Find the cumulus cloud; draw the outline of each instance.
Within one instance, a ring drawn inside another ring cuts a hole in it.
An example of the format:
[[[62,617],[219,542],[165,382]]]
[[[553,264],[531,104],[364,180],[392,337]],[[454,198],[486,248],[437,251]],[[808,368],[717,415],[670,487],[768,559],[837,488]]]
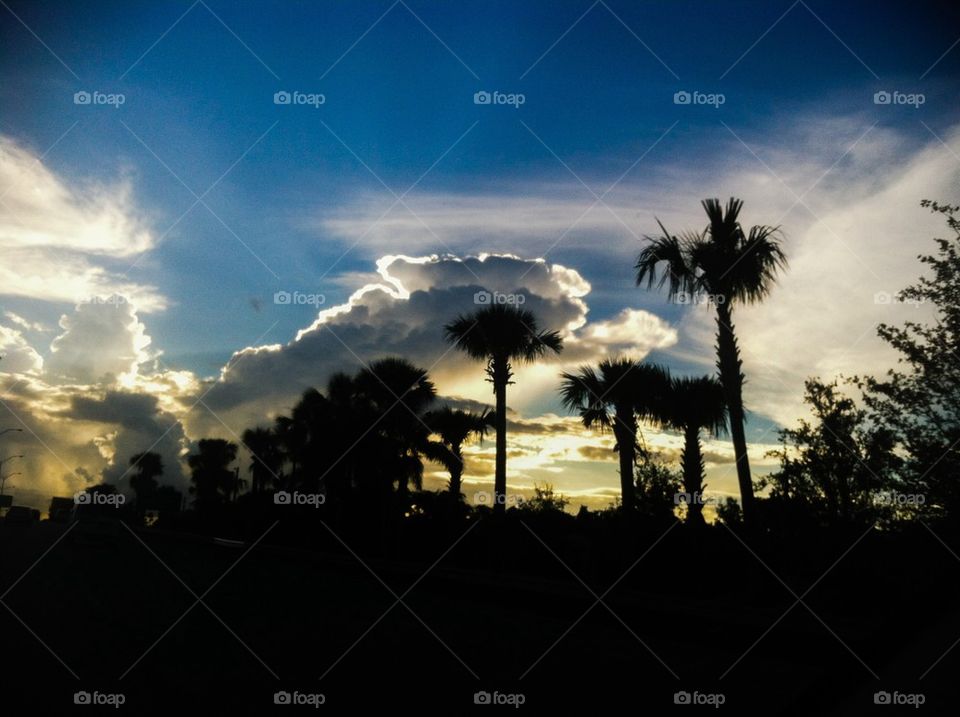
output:
[[[51,350],[46,369],[52,377],[86,383],[117,380],[129,380],[136,371],[138,365],[149,358],[146,349],[151,340],[145,333],[145,327],[139,320],[135,307],[121,297],[114,295],[105,300],[78,304],[72,314],[63,314],[59,324],[64,331],[51,343]]]
[[[524,251],[558,262],[557,256],[575,256],[574,268],[603,267],[604,282],[594,287],[593,294],[647,310],[642,320],[668,310],[663,293],[634,290],[631,270],[645,234],[657,232],[657,217],[672,231],[705,227],[700,198],[737,196],[745,200],[743,223],[782,225],[790,266],[768,300],[761,305],[736,308],[735,317],[748,379],[744,395],[751,410],[785,426],[802,414],[803,381],[807,376],[883,372],[897,357],[876,338],[876,324],[929,317],[928,309],[884,301],[922,272],[916,255],[932,250],[931,237],[943,235],[943,221],[918,207],[923,197],[955,202],[960,179],[960,125],[933,132],[918,124],[913,130],[883,126],[864,116],[832,116],[819,110],[817,114],[775,121],[758,132],[721,126],[703,136],[714,150],[704,154],[702,144],[681,146],[671,161],[646,164],[642,183],[629,174],[596,205],[580,183],[518,182],[502,191],[416,192],[405,199],[416,215],[399,206],[381,219],[380,200],[366,195],[312,221],[317,230],[351,245],[359,241],[354,251],[379,252],[396,245],[467,252],[480,245],[491,251]],[[703,306],[686,306],[672,329],[678,334],[664,353],[687,369],[715,372],[713,313]],[[622,320],[625,336],[636,321],[627,310]],[[602,178],[585,177],[588,184],[604,185]],[[568,341],[568,357],[576,351],[576,341]]]
[[[478,310],[478,291],[522,297],[523,307],[533,312],[543,328],[561,331],[570,349],[569,355],[547,359],[536,367],[517,367],[517,381],[511,392],[511,406],[522,412],[537,404],[554,401],[558,373],[574,363],[596,360],[611,352],[627,352],[639,359],[653,348],[669,346],[677,338],[665,321],[643,311],[626,311],[609,321],[589,322],[586,299],[591,287],[575,270],[551,263],[503,254],[464,258],[387,256],[378,261],[379,281],[361,288],[343,305],[321,311],[316,321],[287,344],[248,348],[236,353],[215,384],[208,387],[203,403],[219,415],[232,411],[228,424],[244,426],[261,420],[273,410],[287,408],[307,386],[323,386],[333,371],[358,371],[364,364],[387,355],[401,355],[428,369],[443,394],[479,401],[490,401],[490,386],[485,382],[482,367],[449,346],[443,338],[443,326],[458,315]]]
[[[13,373],[35,373],[41,370],[43,366],[43,360],[39,353],[27,342],[21,331],[0,325],[0,367],[4,372]]]

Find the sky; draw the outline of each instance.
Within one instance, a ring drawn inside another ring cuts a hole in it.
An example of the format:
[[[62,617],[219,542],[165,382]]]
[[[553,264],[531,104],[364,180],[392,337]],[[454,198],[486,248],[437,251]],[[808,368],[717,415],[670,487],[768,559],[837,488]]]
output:
[[[510,392],[510,486],[521,492],[547,480],[579,506],[608,503],[619,485],[611,436],[583,430],[558,402],[558,373],[617,354],[658,361],[680,374],[714,373],[713,318],[707,306],[670,303],[663,293],[637,288],[632,268],[647,233],[703,228],[702,198],[740,196],[745,224],[781,225],[790,267],[764,304],[734,309],[743,352],[752,461],[758,474],[772,469],[776,430],[804,416],[803,379],[883,372],[896,358],[876,337],[876,324],[929,317],[928,309],[885,300],[915,279],[941,223],[918,206],[922,198],[957,202],[960,173],[960,9],[948,3],[708,2],[253,2],[65,3],[1,1],[0,13],[0,428],[21,428],[0,438],[0,457],[24,454],[2,468],[19,501],[45,507],[50,494],[67,494],[104,479],[124,487],[130,455],[152,448],[164,457],[168,483],[187,485],[182,458],[201,436],[229,438],[289,410],[303,390],[382,356],[401,354],[430,370],[443,402],[475,406],[493,403],[480,366],[448,350],[441,327],[458,313],[473,310],[477,290],[522,294],[545,328],[561,330],[568,347],[558,359],[521,370]],[[735,495],[737,483],[727,440],[707,440],[708,493]],[[467,449],[467,493],[487,486],[494,465],[492,440]],[[680,438],[648,427],[645,438],[675,460]],[[442,488],[443,471],[433,467],[426,486]]]

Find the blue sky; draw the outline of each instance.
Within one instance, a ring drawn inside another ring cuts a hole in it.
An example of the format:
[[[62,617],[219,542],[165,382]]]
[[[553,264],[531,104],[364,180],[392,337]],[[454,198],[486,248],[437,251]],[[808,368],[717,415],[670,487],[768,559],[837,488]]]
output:
[[[795,240],[824,221],[830,232],[845,236],[840,209],[881,196],[900,170],[916,162],[921,178],[927,150],[948,156],[957,119],[960,10],[945,3],[707,2],[341,2],[55,3],[6,1],[0,12],[0,133],[77,193],[122,184],[130,189],[122,206],[151,236],[144,251],[95,252],[95,264],[115,283],[150,287],[165,307],[136,307],[164,367],[189,372],[199,382],[218,375],[233,353],[254,344],[285,344],[317,318],[314,307],[275,306],[272,297],[279,290],[322,293],[329,308],[377,278],[375,261],[386,254],[417,256],[508,252],[528,261],[539,257],[575,270],[590,286],[589,321],[614,321],[624,308],[648,311],[674,327],[699,309],[667,304],[661,295],[632,287],[631,260],[660,215],[674,228],[699,228],[702,196],[744,196],[746,223],[780,223]],[[703,308],[698,324],[652,354],[681,371],[710,370],[709,314]],[[23,291],[0,295],[4,310],[51,328],[73,307]],[[852,249],[850,267],[865,266],[864,291],[886,287],[890,276]],[[320,107],[275,105],[275,91],[323,93]],[[75,91],[124,94],[120,108],[74,104]],[[478,90],[523,94],[521,107],[475,105]],[[878,90],[923,95],[923,106],[874,104]],[[724,95],[720,107],[674,104],[679,91]],[[784,419],[755,399],[754,437]],[[46,358],[52,334],[25,329],[24,340]],[[524,416],[557,409],[554,395],[526,401]],[[925,197],[953,180],[946,168],[916,190]],[[602,197],[584,222],[550,218],[560,206],[576,217]],[[492,236],[475,217],[485,211],[502,224]],[[416,183],[375,231],[364,230]],[[793,373],[784,383],[794,406],[801,383]],[[847,367],[838,357],[837,365],[816,363],[809,372]],[[778,319],[766,315],[753,322],[770,330]],[[923,197],[902,193],[907,208]],[[900,266],[904,283],[917,272]]]

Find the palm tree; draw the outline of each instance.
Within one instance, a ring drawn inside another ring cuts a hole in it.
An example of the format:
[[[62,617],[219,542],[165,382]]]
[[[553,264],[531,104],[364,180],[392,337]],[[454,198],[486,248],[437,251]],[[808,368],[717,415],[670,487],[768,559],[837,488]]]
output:
[[[424,417],[433,432],[438,435],[447,452],[446,459],[439,459],[450,472],[449,493],[458,498],[461,493],[461,481],[464,470],[462,446],[468,439],[475,435],[482,441],[490,425],[489,411],[485,410],[482,414],[446,407],[430,412]]]
[[[669,427],[682,432],[684,436],[684,446],[681,459],[685,492],[692,498],[687,505],[687,522],[691,524],[702,524],[702,494],[704,486],[705,472],[699,433],[704,430],[717,437],[726,431],[727,411],[723,388],[715,378],[708,376],[698,377],[676,377],[671,381],[669,401],[664,404],[665,411],[660,415],[661,421]]]
[[[188,464],[191,470],[191,479],[193,483],[189,491],[195,495],[195,502],[198,510],[204,511],[221,504],[235,492],[236,476],[229,466],[235,461],[238,448],[236,444],[222,439],[202,439],[197,443],[198,453],[187,456]]]
[[[576,374],[562,373],[561,400],[565,407],[578,412],[586,428],[612,429],[619,458],[622,508],[627,513],[632,513],[635,507],[634,469],[636,456],[637,419],[658,415],[670,382],[669,373],[662,367],[625,358],[603,360],[596,369],[591,366],[581,366]]]
[[[430,430],[421,417],[436,398],[436,388],[429,379],[427,371],[415,366],[404,358],[388,357],[374,362],[359,372],[354,381],[355,388],[360,397],[372,405],[377,416],[376,424],[380,432],[394,449],[389,455],[392,469],[398,484],[398,493],[406,494],[411,482],[418,491],[422,488],[423,466],[422,457],[425,452],[432,452],[434,447],[429,446]]]
[[[486,361],[487,380],[492,383],[496,403],[495,410],[496,452],[494,513],[501,516],[505,511],[506,489],[506,389],[513,375],[513,363],[531,363],[543,357],[549,351],[559,354],[563,346],[562,339],[557,331],[540,331],[536,317],[529,311],[502,304],[494,304],[467,315],[461,315],[444,327],[446,339],[473,359]]]
[[[153,452],[145,452],[131,456],[130,465],[137,468],[137,473],[130,477],[130,485],[134,492],[138,511],[142,511],[152,499],[159,487],[157,479],[163,474],[163,466],[161,456]]]
[[[671,297],[706,298],[717,307],[717,366],[729,413],[730,427],[735,453],[744,520],[752,520],[754,502],[744,427],[743,384],[742,363],[732,320],[733,303],[757,303],[765,298],[776,280],[777,272],[786,267],[786,258],[779,245],[780,227],[754,226],[745,233],[738,220],[743,201],[731,197],[724,211],[718,199],[708,199],[701,202],[710,222],[702,232],[687,232],[678,237],[670,234],[658,220],[662,235],[648,238],[635,266],[637,285],[662,287],[666,284]]]
[[[251,461],[249,468],[251,479],[251,488],[253,493],[259,493],[270,487],[277,487],[280,481],[279,473],[282,469],[284,458],[275,432],[269,428],[259,427],[245,430],[242,436],[243,444],[251,454]]]

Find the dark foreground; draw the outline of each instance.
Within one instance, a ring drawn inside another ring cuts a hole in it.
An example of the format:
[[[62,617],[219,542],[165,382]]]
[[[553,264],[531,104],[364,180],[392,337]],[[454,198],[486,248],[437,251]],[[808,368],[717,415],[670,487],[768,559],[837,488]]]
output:
[[[623,553],[603,564],[584,545],[520,523],[496,531],[480,524],[455,540],[423,548],[424,560],[376,557],[316,525],[318,549],[286,548],[280,526],[258,542],[219,543],[201,535],[144,529],[94,536],[46,522],[30,527],[0,526],[0,653],[3,714],[93,714],[98,708],[74,701],[124,701],[121,710],[136,714],[203,709],[218,714],[290,712],[308,710],[274,702],[321,702],[317,709],[341,713],[376,707],[394,709],[491,710],[475,702],[522,702],[524,711],[549,706],[571,711],[700,712],[717,709],[732,714],[799,715],[916,713],[916,707],[875,704],[877,692],[894,702],[922,698],[925,714],[955,714],[960,648],[946,652],[960,637],[960,561],[947,546],[960,544],[954,537],[921,529],[901,536],[853,535],[843,544],[795,546],[794,555],[774,554],[717,526],[692,536],[681,526],[623,543]]]

